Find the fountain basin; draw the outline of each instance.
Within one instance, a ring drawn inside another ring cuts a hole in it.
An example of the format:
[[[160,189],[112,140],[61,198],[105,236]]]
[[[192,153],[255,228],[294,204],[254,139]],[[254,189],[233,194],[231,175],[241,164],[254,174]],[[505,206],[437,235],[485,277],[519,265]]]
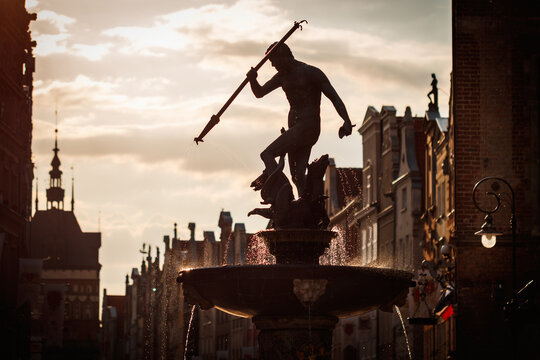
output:
[[[183,285],[184,295],[189,304],[198,305],[203,309],[214,307],[231,314],[243,317],[266,316],[296,316],[307,313],[309,304],[311,316],[325,316],[348,317],[361,314],[378,308],[389,309],[395,304],[399,306],[404,303],[409,287],[416,285],[412,280],[413,274],[408,272],[394,269],[347,266],[329,266],[298,264],[280,264],[276,265],[227,266],[208,268],[201,268],[182,271],[178,279]]]

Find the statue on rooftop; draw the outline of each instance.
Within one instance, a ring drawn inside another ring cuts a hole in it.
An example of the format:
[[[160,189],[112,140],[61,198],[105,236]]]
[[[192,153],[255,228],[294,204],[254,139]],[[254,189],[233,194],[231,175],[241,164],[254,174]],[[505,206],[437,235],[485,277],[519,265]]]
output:
[[[430,104],[434,104],[438,109],[438,88],[437,86],[438,82],[435,74],[433,73],[431,74],[433,81],[432,79],[431,85],[432,89],[431,90],[427,95],[430,101]],[[433,100],[431,97],[432,93],[433,95]]]

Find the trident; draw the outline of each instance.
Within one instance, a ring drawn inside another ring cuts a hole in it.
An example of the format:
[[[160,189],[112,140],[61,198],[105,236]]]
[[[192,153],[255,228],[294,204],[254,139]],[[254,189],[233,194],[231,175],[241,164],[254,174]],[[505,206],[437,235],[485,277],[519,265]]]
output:
[[[213,127],[219,123],[221,116],[242,90],[248,82],[247,75],[246,77],[227,101],[215,115],[212,115],[210,120],[202,131],[199,136],[194,138],[197,146],[199,142],[203,142],[204,137]],[[302,23],[307,23],[306,19],[298,22],[295,21],[293,27],[284,35],[282,39],[273,46],[253,69],[259,70],[262,66],[268,59],[271,54],[277,47],[283,43],[299,28],[302,30]]]

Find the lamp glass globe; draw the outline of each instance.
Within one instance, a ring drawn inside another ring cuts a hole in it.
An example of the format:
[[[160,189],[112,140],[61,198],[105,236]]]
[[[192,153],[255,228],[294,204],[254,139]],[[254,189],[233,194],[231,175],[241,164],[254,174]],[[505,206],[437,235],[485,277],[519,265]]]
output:
[[[496,236],[494,235],[482,235],[481,240],[482,245],[487,248],[491,248],[495,246],[496,242]]]

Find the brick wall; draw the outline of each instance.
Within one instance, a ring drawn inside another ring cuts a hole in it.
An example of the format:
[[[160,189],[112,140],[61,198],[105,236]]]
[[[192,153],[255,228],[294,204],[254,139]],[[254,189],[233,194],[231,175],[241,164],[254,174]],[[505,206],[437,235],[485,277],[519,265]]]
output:
[[[512,345],[512,333],[524,339],[538,335],[538,332],[520,332],[504,322],[501,304],[496,301],[494,285],[502,282],[506,298],[511,296],[511,237],[507,234],[491,249],[482,248],[478,237],[473,235],[483,223],[483,214],[476,209],[472,200],[472,190],[475,183],[485,176],[500,176],[514,187],[518,222],[518,287],[537,273],[540,214],[539,165],[539,118],[538,114],[540,49],[537,45],[540,41],[540,14],[534,7],[522,6],[522,2],[466,0],[453,0],[453,101],[455,160],[455,206],[457,257],[457,288],[458,300],[457,323],[457,345],[460,358],[520,358]],[[504,205],[494,218],[495,225],[506,234],[509,233],[510,206]],[[522,352],[532,351],[534,345],[517,349]]]

